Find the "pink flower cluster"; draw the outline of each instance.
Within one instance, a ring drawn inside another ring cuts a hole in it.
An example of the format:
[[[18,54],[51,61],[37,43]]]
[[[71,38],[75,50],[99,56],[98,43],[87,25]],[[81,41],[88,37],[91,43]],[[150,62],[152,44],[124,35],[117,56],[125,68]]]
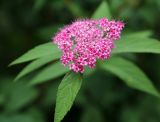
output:
[[[107,59],[110,57],[111,51],[114,47],[114,41],[120,38],[120,34],[123,27],[124,27],[124,23],[120,21],[110,21],[105,18],[101,18],[103,19],[95,20],[81,20],[74,22],[70,25],[65,26],[65,27],[58,32],[53,38],[53,42],[58,45],[58,46],[61,50],[63,54],[61,57],[61,61],[64,66],[69,65],[70,69],[76,72],[80,72],[83,73],[84,71],[84,67],[87,66],[91,68],[95,68],[96,60],[99,59],[103,59],[101,60]]]

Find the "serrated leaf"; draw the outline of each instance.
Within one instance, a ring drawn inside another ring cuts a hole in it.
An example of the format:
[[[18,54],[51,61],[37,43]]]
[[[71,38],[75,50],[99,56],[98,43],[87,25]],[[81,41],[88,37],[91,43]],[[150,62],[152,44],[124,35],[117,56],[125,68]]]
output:
[[[116,41],[116,47],[117,48],[113,49],[113,53],[160,53],[160,42],[158,40],[150,38],[140,37],[125,36],[123,37],[118,41]]]
[[[116,75],[121,79],[129,86],[136,89],[146,92],[159,97],[159,93],[158,92],[155,88],[150,80],[144,73],[144,72],[133,63],[125,59],[118,57],[114,57],[109,60],[101,64],[101,66],[103,69],[108,71]]]
[[[56,104],[55,115],[54,122],[61,122],[61,121],[70,109],[80,88],[82,83],[82,78],[81,74],[72,72],[69,72],[64,78],[60,84],[58,88],[57,96],[56,100]]]
[[[98,7],[92,16],[93,19],[99,19],[105,17],[109,19],[111,19],[111,13],[110,12],[108,3],[106,1],[102,1],[102,2]]]
[[[68,72],[69,70],[69,68],[68,67],[64,67],[61,63],[62,62],[58,62],[54,63],[41,70],[30,82],[30,85],[34,85],[37,84],[50,80],[58,77]]]
[[[59,58],[60,58],[60,54],[58,54],[54,55],[55,56],[51,55],[45,56],[32,62],[25,67],[17,76],[14,81],[16,81],[23,77],[24,76],[37,69],[46,64]]]
[[[11,63],[10,66],[13,65],[25,62],[39,58],[45,56],[50,55],[52,54],[53,56],[56,55],[60,54],[60,50],[58,49],[56,45],[55,46],[52,42],[48,42],[50,43],[47,43],[37,46],[34,48],[30,50],[26,53]]]

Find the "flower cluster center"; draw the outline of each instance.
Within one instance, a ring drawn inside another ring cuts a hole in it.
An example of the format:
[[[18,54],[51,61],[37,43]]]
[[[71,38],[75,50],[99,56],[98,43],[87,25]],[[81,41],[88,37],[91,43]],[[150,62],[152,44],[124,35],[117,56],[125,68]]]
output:
[[[120,21],[110,21],[105,18],[101,18],[103,19],[95,20],[81,20],[74,22],[71,24],[66,26],[57,33],[53,38],[53,42],[58,45],[58,46],[61,50],[63,54],[61,57],[61,61],[64,66],[69,65],[69,68],[74,71],[83,73],[84,71],[84,67],[87,66],[90,68],[94,68],[96,63],[97,59],[103,59],[101,60],[107,59],[111,56],[111,51],[114,47],[114,41],[119,39],[120,37],[121,30],[123,29],[124,25],[124,23]]]

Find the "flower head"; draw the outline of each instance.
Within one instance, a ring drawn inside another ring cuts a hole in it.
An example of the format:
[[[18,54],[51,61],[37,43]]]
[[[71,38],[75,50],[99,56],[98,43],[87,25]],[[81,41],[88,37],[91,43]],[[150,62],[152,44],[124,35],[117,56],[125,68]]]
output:
[[[121,30],[123,29],[124,25],[124,23],[120,21],[110,21],[105,18],[101,18],[103,19],[95,20],[88,20],[90,19],[76,21],[71,24],[66,26],[57,33],[53,38],[53,42],[58,45],[59,49],[61,49],[61,50],[63,54],[61,57],[61,61],[64,66],[69,65],[70,69],[76,72],[80,72],[83,73],[85,65],[91,68],[95,68],[96,60],[99,59],[103,59],[101,60],[107,59],[111,56],[111,51],[114,47],[114,41],[119,39],[120,37]]]

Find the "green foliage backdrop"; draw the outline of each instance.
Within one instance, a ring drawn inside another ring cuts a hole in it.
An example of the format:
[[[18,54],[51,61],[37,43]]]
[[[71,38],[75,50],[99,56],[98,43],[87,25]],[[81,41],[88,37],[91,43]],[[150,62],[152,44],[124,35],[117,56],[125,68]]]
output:
[[[1,1],[1,8],[0,15],[2,19],[0,21],[2,45],[0,45],[1,57],[2,61],[1,65],[0,98],[0,122],[19,122],[23,121],[28,122],[41,122],[52,121],[59,122],[70,108],[79,89],[80,89],[79,93],[76,98],[75,103],[63,121],[92,122],[104,122],[108,121],[115,122],[160,122],[159,111],[159,84],[160,60],[159,55],[154,55],[160,53],[159,30],[159,22],[160,4],[159,0],[152,1],[148,0],[122,0],[121,2],[118,0],[110,0],[106,1],[90,0],[83,1],[77,0],[73,1],[53,0],[17,1],[19,0],[11,1]],[[80,90],[81,81],[77,75],[71,73],[63,79],[61,85],[60,82],[64,75],[68,70],[67,68],[63,68],[57,60],[61,55],[57,47],[50,43],[52,37],[58,29],[60,27],[78,18],[85,18],[87,17],[97,18],[104,17],[123,20],[126,24],[126,27],[123,33],[121,40],[116,43],[116,48],[113,52],[112,58],[106,62],[98,62],[96,70],[88,70],[88,68],[83,76],[83,82]],[[14,80],[19,82],[13,82],[15,76],[20,69],[22,69],[21,65],[8,69],[7,66],[13,59],[30,49],[31,47],[32,49],[16,60],[11,65],[22,63],[26,63],[25,67]],[[55,118],[54,115],[54,111],[57,91],[58,91]],[[152,94],[152,95],[147,94],[128,88],[130,87],[136,89]],[[128,87],[121,81],[124,81],[129,87]],[[71,91],[67,92],[68,86]],[[35,45],[42,44],[39,46]],[[33,61],[29,63],[28,61]]]

